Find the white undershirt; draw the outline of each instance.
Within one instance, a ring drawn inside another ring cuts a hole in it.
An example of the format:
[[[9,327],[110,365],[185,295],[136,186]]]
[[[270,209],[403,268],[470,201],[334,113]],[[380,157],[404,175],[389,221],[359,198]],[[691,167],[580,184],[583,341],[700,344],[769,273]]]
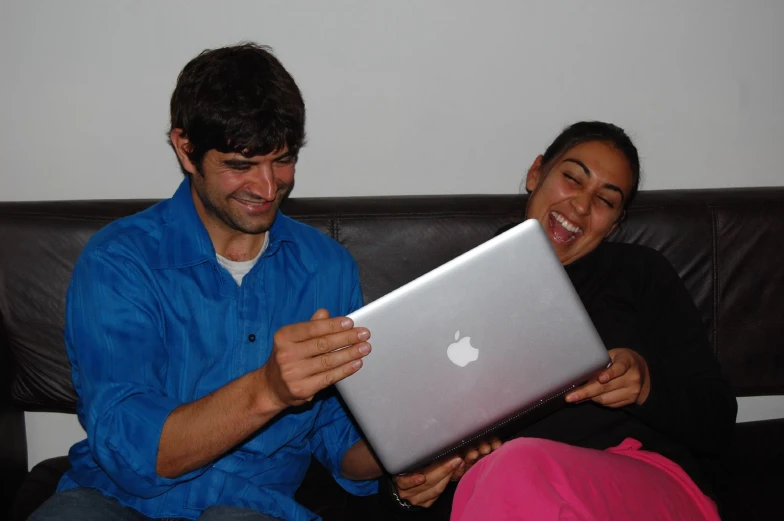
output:
[[[245,275],[252,269],[268,246],[269,242],[269,232],[266,232],[264,242],[259,252],[255,258],[247,261],[232,261],[216,253],[217,259],[220,265],[226,269],[236,282],[238,286],[240,286]]]

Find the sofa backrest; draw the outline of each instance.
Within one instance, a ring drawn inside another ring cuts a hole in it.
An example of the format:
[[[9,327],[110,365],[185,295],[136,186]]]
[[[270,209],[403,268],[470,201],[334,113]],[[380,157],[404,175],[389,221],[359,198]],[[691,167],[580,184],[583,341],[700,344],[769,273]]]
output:
[[[713,346],[739,396],[784,393],[784,268],[784,188],[758,189],[687,190],[640,193],[628,219],[611,240],[645,244],[661,251],[680,273],[699,308]],[[62,338],[65,294],[73,265],[90,235],[112,220],[144,209],[155,201],[77,201],[67,202],[0,203],[0,362],[5,358],[2,401],[20,409],[71,412],[75,411],[75,397]],[[285,202],[284,212],[323,231],[347,247],[358,262],[367,303],[492,237],[501,226],[521,221],[525,195],[484,195],[470,196],[367,197],[292,199]]]

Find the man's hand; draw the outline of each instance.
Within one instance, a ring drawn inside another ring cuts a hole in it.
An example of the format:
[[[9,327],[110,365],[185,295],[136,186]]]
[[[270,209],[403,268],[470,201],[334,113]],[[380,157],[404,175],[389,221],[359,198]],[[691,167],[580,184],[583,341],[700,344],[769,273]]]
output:
[[[495,438],[487,442],[480,443],[477,447],[470,449],[461,457],[457,456],[436,462],[415,473],[397,476],[394,479],[400,497],[413,505],[427,508],[431,506],[443,492],[449,481],[457,481],[480,459],[500,447],[503,443]]]
[[[291,406],[300,405],[311,400],[317,392],[355,373],[362,365],[362,358],[370,352],[371,346],[367,341],[371,334],[366,328],[355,328],[352,320],[345,317],[329,318],[329,312],[320,308],[308,322],[297,323],[282,327],[274,334],[272,353],[268,361],[262,369],[269,395],[275,407],[282,409]]]
[[[456,481],[462,478],[478,460],[496,450],[503,444],[498,438],[494,438],[489,441],[480,443],[478,447],[471,449],[464,454],[463,458],[464,465],[460,466],[456,472],[452,475],[451,480]]]
[[[394,481],[397,488],[399,497],[416,506],[430,507],[442,493],[456,471],[465,463],[460,457],[453,457],[446,460],[438,461],[415,473],[396,476]]]
[[[631,404],[642,405],[646,400],[650,391],[650,379],[648,366],[643,357],[633,350],[626,348],[617,348],[608,351],[613,363],[595,378],[579,388],[567,394],[566,401],[572,403],[590,399],[595,402],[609,407],[616,408]]]

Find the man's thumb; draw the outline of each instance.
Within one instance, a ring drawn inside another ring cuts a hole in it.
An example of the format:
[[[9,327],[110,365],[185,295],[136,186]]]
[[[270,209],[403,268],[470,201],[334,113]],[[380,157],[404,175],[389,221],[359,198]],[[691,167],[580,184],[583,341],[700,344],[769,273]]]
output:
[[[312,315],[311,320],[315,320],[326,319],[330,317],[330,316],[329,312],[325,309],[324,308],[320,308]]]

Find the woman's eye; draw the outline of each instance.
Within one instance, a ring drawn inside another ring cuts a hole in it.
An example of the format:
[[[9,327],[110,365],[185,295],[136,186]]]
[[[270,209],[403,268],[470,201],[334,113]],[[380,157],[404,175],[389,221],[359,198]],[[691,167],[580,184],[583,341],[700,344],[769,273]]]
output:
[[[615,205],[610,201],[609,200],[602,197],[599,197],[600,200],[611,209],[615,207]]]
[[[566,179],[572,183],[579,185],[580,183],[572,176],[569,174],[565,173],[563,174]]]

